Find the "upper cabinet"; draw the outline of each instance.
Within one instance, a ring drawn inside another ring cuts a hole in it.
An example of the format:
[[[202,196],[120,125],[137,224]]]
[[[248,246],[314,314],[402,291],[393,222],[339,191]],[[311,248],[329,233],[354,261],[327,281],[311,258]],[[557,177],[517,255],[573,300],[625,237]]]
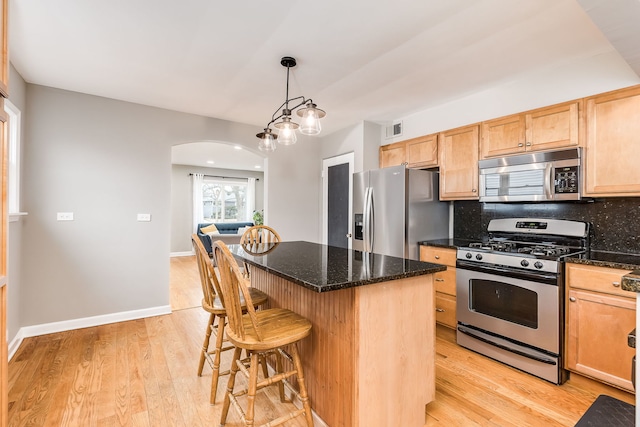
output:
[[[406,146],[405,141],[386,145],[380,147],[379,152],[379,160],[380,168],[395,166],[406,164]]]
[[[7,30],[8,26],[7,24],[8,20],[8,9],[7,11],[8,0],[0,0],[0,48],[2,48],[0,62],[0,95],[4,97],[8,97],[8,79],[9,69],[8,46]]]
[[[603,196],[640,196],[640,125],[640,85],[630,88],[591,97],[585,100],[586,117],[585,154],[585,177],[584,194],[592,197]]]
[[[404,164],[411,168],[421,168],[434,167],[438,165],[438,138],[437,134],[433,134],[391,144],[380,147],[380,168],[384,167],[395,166]]]
[[[532,151],[548,150],[579,145],[578,135],[580,111],[580,100],[563,104],[483,122],[482,127],[482,135],[481,150],[482,158],[487,158],[514,154]]]
[[[479,125],[472,125],[443,132],[439,134],[440,194],[440,200],[451,200],[478,199],[478,177]]]

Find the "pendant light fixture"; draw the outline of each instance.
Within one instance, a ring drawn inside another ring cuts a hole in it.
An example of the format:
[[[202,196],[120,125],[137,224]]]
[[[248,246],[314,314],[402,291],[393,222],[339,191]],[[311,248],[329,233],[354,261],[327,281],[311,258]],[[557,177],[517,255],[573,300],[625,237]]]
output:
[[[291,145],[297,142],[296,130],[305,135],[316,135],[320,133],[321,129],[320,121],[326,114],[323,110],[319,109],[313,101],[302,96],[289,99],[289,69],[296,66],[296,60],[291,57],[282,57],[280,64],[287,68],[286,91],[286,96],[285,100],[274,113],[271,120],[263,131],[255,135],[260,139],[259,146],[259,150],[268,152],[276,149],[275,141],[284,145]],[[303,119],[300,125],[291,120],[291,112],[297,110],[297,115]],[[278,134],[274,133],[270,127],[272,124],[278,130]],[[289,102],[293,103],[296,102],[296,106],[290,107]]]

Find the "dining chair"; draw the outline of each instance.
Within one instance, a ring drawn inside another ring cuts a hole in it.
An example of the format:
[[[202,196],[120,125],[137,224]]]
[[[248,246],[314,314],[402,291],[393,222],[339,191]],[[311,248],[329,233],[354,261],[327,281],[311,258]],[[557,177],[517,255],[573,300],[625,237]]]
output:
[[[269,385],[279,385],[281,401],[285,401],[283,385],[287,378],[296,374],[299,392],[295,392],[302,403],[302,407],[265,424],[269,426],[279,425],[293,418],[304,415],[307,426],[314,427],[310,403],[306,388],[303,369],[297,346],[299,341],[310,335],[312,325],[307,319],[289,310],[281,308],[272,308],[255,311],[251,302],[252,298],[246,281],[238,264],[226,245],[221,241],[216,241],[214,247],[214,255],[216,259],[221,279],[222,293],[228,320],[227,337],[235,347],[227,389],[222,410],[220,425],[225,426],[230,404],[238,411],[245,426],[253,426],[255,415],[254,409],[257,391]],[[258,366],[260,357],[276,352],[276,374],[258,382]],[[249,379],[246,389],[234,392],[236,375],[240,371]],[[250,353],[248,367],[239,359],[243,349]],[[293,369],[283,372],[282,356],[291,361]],[[238,397],[246,395],[246,411],[241,407]],[[242,305],[242,297],[247,301],[245,314]]]
[[[257,225],[246,229],[241,238],[240,243],[246,252],[252,254],[264,254],[268,249],[272,249],[274,244],[280,243],[281,239],[278,233],[271,227],[264,225]],[[243,274],[247,279],[249,276],[249,266],[245,261]]]
[[[221,297],[221,289],[219,280],[211,260],[201,240],[197,234],[192,234],[192,243],[194,248],[203,291],[202,308],[210,314],[205,333],[205,337],[200,356],[198,368],[198,376],[202,375],[205,359],[212,368],[212,377],[210,403],[215,404],[219,376],[227,374],[231,371],[220,372],[220,360],[222,352],[234,349],[230,344],[225,347],[225,336],[226,313]],[[253,309],[266,303],[269,297],[259,289],[249,288],[250,302]],[[214,349],[209,350],[210,339],[213,332],[215,335],[216,341]],[[247,308],[244,296],[240,302],[241,309],[244,313]]]

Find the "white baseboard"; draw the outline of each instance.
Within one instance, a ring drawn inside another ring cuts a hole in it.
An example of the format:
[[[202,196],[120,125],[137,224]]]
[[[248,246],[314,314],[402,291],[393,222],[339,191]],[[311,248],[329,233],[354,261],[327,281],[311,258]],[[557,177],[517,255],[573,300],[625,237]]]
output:
[[[129,311],[76,319],[24,327],[21,328],[11,342],[8,349],[9,360],[11,359],[25,338],[89,327],[156,316],[170,314],[172,311],[170,306],[166,305],[145,309]]]
[[[174,252],[170,253],[170,257],[178,257],[191,256],[195,254],[193,251],[190,251],[186,252]]]

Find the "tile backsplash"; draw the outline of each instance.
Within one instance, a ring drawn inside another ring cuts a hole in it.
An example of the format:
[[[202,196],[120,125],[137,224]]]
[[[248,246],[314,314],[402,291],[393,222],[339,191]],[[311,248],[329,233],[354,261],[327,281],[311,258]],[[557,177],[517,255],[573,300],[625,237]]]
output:
[[[564,219],[590,222],[592,226],[591,250],[640,254],[640,198],[600,198],[585,202],[529,203],[481,203],[477,201],[454,201],[454,238],[477,240],[485,236],[489,220],[496,218],[521,217]]]

